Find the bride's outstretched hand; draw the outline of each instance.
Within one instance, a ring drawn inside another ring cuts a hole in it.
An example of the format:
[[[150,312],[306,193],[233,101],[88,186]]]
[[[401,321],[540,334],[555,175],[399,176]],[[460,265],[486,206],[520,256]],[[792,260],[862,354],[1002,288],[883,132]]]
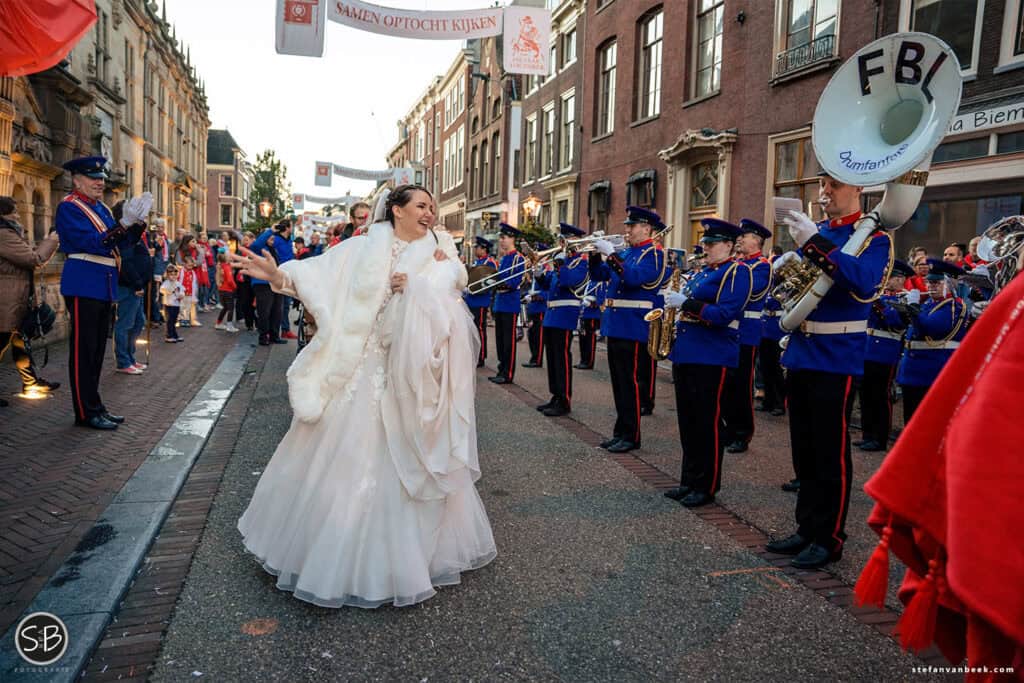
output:
[[[230,253],[228,255],[230,265],[237,268],[244,274],[252,278],[266,281],[272,284],[280,285],[283,277],[268,250],[264,249],[261,256],[245,247],[241,247],[242,255]]]

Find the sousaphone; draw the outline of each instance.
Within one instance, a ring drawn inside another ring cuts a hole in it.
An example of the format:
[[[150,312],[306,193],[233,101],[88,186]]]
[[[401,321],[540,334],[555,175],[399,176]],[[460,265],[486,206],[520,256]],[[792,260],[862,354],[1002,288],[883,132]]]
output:
[[[896,229],[910,219],[918,204],[926,184],[932,154],[945,135],[951,120],[958,110],[962,87],[959,62],[949,45],[930,34],[913,32],[888,35],[863,47],[837,70],[821,95],[813,119],[812,144],[822,170],[845,184],[864,186],[886,185],[882,201],[856,223],[856,231],[842,248],[842,253],[857,254],[870,234],[879,229]],[[798,328],[828,291],[834,281],[807,259],[778,269],[775,276],[783,281],[772,290],[785,311],[779,323],[786,332]]]

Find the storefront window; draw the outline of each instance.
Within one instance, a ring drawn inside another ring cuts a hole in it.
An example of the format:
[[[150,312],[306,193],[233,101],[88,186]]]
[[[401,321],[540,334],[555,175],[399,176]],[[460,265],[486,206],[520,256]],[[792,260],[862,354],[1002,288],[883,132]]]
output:
[[[1002,134],[998,136],[997,147],[997,154],[1006,154],[1024,151],[1024,132],[1016,132],[1012,133]]]
[[[800,199],[805,211],[810,210],[812,219],[818,221],[824,218],[818,199],[820,182],[817,175],[819,168],[813,149],[810,136],[803,138],[775,144],[775,161],[774,196]],[[773,242],[787,250],[796,248],[783,224],[776,224],[773,228],[774,237]]]
[[[932,162],[937,163],[984,157],[988,155],[989,137],[985,137],[968,140],[963,140],[939,145],[933,154]]]
[[[923,246],[931,256],[940,257],[945,246],[953,242],[968,243],[973,237],[982,233],[989,226],[1005,216],[1021,214],[1022,194],[1014,194],[993,197],[940,201],[928,201],[919,205],[912,218],[901,228],[892,233],[897,255],[905,254],[913,246]]]

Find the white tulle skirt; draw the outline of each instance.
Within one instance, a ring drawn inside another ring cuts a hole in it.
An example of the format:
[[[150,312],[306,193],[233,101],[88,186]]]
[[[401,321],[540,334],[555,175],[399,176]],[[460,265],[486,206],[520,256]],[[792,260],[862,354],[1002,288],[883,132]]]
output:
[[[246,547],[268,572],[278,577],[277,588],[292,592],[295,597],[323,607],[355,606],[371,609],[387,603],[404,607],[434,596],[436,586],[459,584],[461,572],[485,566],[497,554],[488,518],[474,484],[470,482],[442,498],[431,500],[411,499],[400,480],[385,432],[380,403],[387,388],[386,353],[372,342],[350,387],[331,398],[320,421],[310,424],[295,420],[262,474],[248,508],[237,523]]]

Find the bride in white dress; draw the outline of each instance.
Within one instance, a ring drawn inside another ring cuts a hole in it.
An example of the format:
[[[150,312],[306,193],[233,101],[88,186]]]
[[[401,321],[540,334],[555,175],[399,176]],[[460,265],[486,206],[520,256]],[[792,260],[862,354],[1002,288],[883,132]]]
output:
[[[293,421],[258,482],[253,498],[237,524],[247,550],[296,597],[324,607],[410,605],[432,597],[437,586],[459,583],[461,572],[484,566],[497,554],[488,519],[474,484],[479,477],[474,402],[479,337],[460,294],[467,278],[449,234],[434,230],[434,199],[423,187],[407,185],[396,188],[387,199],[385,220],[373,223],[366,236],[353,237],[313,259],[291,261],[278,268],[267,253],[232,259],[248,275],[267,280],[275,290],[300,299],[317,320],[318,331],[287,372]]]

